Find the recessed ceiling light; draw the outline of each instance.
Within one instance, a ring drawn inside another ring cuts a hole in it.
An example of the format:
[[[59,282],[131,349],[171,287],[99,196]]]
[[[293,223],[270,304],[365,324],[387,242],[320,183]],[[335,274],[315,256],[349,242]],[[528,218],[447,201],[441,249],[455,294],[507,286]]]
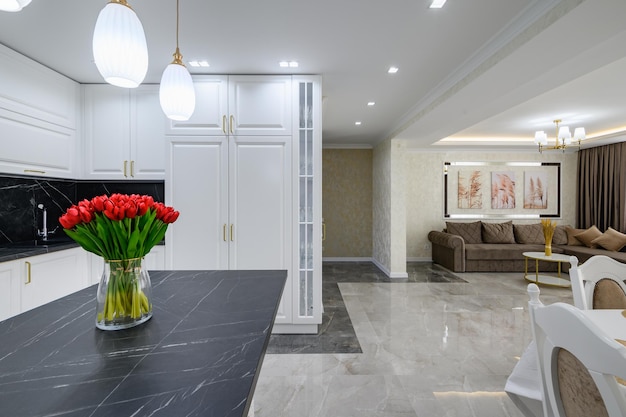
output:
[[[430,5],[429,8],[442,8],[443,6],[446,2],[446,0],[433,0]]]
[[[357,121],[356,120],[355,125],[359,126],[363,123],[361,121]]]
[[[389,74],[393,74],[397,73],[399,69],[397,68],[399,67],[392,66],[390,68],[389,66],[388,72]]]
[[[195,60],[194,61],[190,61],[188,62],[190,66],[195,67],[208,67],[210,66],[208,62],[209,61],[203,60],[199,61]]]
[[[370,107],[375,105],[375,102],[373,101],[371,101],[367,103],[367,106],[371,106]]]
[[[299,65],[297,61],[280,61],[279,64],[280,67],[284,68],[288,67],[293,68],[297,68]]]

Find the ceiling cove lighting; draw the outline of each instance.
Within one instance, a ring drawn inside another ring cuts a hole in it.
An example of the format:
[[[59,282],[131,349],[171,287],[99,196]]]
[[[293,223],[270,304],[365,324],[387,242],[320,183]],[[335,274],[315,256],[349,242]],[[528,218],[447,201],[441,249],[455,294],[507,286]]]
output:
[[[572,137],[570,130],[568,126],[558,126],[563,120],[557,119],[552,121],[556,126],[556,131],[555,144],[552,146],[547,146],[548,142],[547,136],[544,131],[539,131],[535,132],[534,142],[538,145],[540,154],[544,150],[561,150],[564,152],[566,148],[572,144],[572,139],[577,142],[578,149],[580,147],[581,141],[586,138],[585,128],[581,127],[577,127],[574,131],[574,136]]]
[[[0,0],[0,11],[16,12],[20,11],[25,7],[32,1],[30,0]]]
[[[430,5],[429,8],[433,9],[434,8],[442,8],[443,6],[446,2],[446,0],[433,0]]]
[[[95,26],[93,38],[93,54],[96,65],[100,73],[106,82],[113,85],[126,88],[135,88],[144,80],[148,66],[148,54],[145,36],[142,25],[135,13],[125,0],[111,0],[100,12]]]
[[[388,72],[390,74],[394,74],[398,72],[399,68],[394,66],[390,66],[392,67],[389,67]]]
[[[179,0],[176,0],[176,49],[174,55],[174,60],[167,66],[162,75],[160,86],[159,95],[161,107],[166,116],[171,120],[182,121],[188,120],[194,112],[195,106],[195,94],[192,77],[183,63],[179,48],[178,38],[179,26]]]

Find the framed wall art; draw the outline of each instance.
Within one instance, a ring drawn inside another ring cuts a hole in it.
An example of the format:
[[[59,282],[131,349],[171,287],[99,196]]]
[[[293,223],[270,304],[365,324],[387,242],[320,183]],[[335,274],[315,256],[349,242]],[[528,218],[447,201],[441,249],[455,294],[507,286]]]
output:
[[[443,218],[465,218],[469,219],[492,218],[530,219],[537,218],[561,218],[561,164],[557,162],[493,162],[444,162],[444,197]]]

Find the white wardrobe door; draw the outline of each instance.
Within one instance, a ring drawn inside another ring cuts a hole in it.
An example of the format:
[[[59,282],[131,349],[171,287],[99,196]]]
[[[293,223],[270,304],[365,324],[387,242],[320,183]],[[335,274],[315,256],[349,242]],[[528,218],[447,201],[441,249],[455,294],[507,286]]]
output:
[[[291,256],[291,165],[291,150],[289,138],[283,137],[236,137],[231,139],[229,191],[231,224],[233,225],[233,239],[230,256],[230,269],[289,269]]]
[[[227,187],[228,159],[227,138],[219,138],[175,139],[170,142],[170,164],[167,181],[170,181],[170,193],[167,200],[180,214],[178,220],[168,229],[167,252],[171,268],[177,270],[201,269],[206,270],[228,269],[228,194]]]

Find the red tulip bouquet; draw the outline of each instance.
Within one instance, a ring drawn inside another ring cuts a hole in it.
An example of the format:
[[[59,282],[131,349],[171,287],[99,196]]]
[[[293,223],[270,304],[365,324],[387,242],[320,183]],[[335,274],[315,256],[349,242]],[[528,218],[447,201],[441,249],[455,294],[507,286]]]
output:
[[[71,206],[59,219],[65,233],[86,250],[102,257],[105,261],[105,271],[98,289],[98,306],[96,324],[101,329],[116,329],[130,327],[147,320],[152,316],[151,287],[146,271],[141,269],[141,260],[152,248],[164,238],[168,225],[178,218],[179,212],[154,200],[151,196],[139,195],[112,194],[98,196]]]

